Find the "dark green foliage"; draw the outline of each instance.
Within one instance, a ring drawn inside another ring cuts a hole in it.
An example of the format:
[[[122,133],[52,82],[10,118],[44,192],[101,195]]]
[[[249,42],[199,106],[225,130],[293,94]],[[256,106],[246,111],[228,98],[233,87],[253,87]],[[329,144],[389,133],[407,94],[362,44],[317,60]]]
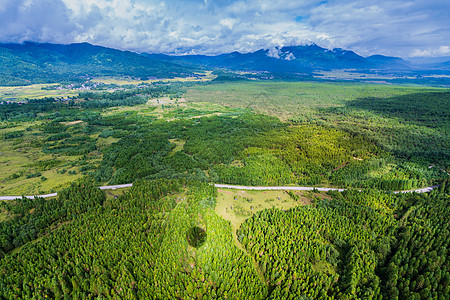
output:
[[[208,184],[190,183],[186,195],[170,196],[183,189],[180,180],[137,181],[130,191],[123,196],[105,201],[103,207],[89,210],[70,223],[65,224],[36,243],[25,246],[18,254],[8,255],[0,261],[0,297],[6,298],[38,296],[44,298],[94,298],[99,297],[136,299],[201,298],[216,298],[263,299],[268,290],[258,278],[248,257],[234,245],[229,224],[215,215],[209,203],[216,195],[216,189]],[[195,223],[205,227],[208,232],[203,245],[197,249],[187,243],[186,233]]]
[[[23,103],[12,103],[0,105],[0,121],[27,121],[39,118],[39,114],[52,112],[54,121],[44,126],[44,133],[61,133],[65,131],[66,126],[58,122],[63,120],[68,121],[64,117],[81,119],[84,121],[91,121],[95,116],[95,112],[86,109],[90,109],[123,106],[132,106],[145,103],[151,98],[160,97],[164,95],[178,95],[183,92],[183,85],[174,83],[169,85],[154,83],[156,84],[145,85],[140,87],[132,86],[128,89],[117,91],[111,93],[105,92],[81,92],[78,98],[88,100],[76,103],[74,99],[67,101],[60,101],[54,98],[49,97],[41,99],[28,99]],[[12,136],[8,138],[13,138],[17,136]]]
[[[386,295],[391,299],[445,299],[450,293],[450,261],[448,252],[450,248],[449,220],[450,214],[450,196],[436,191],[421,197],[417,195],[408,199],[407,205],[410,207],[401,219],[401,225],[398,229],[398,240],[391,254],[389,259],[381,270],[384,277]]]
[[[205,230],[204,229],[197,226],[195,226],[191,228],[186,232],[186,237],[189,245],[195,248],[198,248],[204,244],[207,238],[207,234]]]
[[[448,225],[450,220],[449,195],[438,191],[428,194],[403,194],[395,195],[371,191],[365,192],[347,191],[343,193],[330,192],[334,200],[321,200],[314,206],[300,207],[285,211],[275,209],[263,211],[246,220],[237,233],[240,241],[257,262],[273,290],[270,295],[269,299],[286,299],[290,297],[300,298],[327,299],[331,298],[342,299],[445,299],[449,293],[449,284],[450,272],[448,259],[449,237]]]
[[[257,264],[258,272],[249,257],[234,245],[230,225],[214,213],[214,200],[218,191],[208,183],[167,180],[137,181],[123,197],[107,199],[95,196],[102,193],[87,182],[74,185],[61,193],[58,199],[49,209],[66,213],[65,223],[38,241],[26,245],[17,254],[6,254],[0,261],[0,297],[6,298],[39,296],[53,298],[65,297],[148,298],[196,298],[283,299],[293,298],[336,299],[397,299],[428,298],[445,299],[449,292],[448,245],[449,204],[448,182],[442,182],[441,189],[427,194],[389,194],[372,190],[364,192],[352,191],[329,193],[333,200],[317,200],[314,206],[297,207],[286,211],[275,209],[261,211],[245,221],[237,232],[238,239]],[[3,207],[15,215],[26,214],[31,209],[36,216],[43,215],[41,206],[53,200],[35,199]],[[91,198],[100,200],[85,208],[80,208],[80,204]],[[257,272],[264,277],[262,282],[258,279]],[[12,222],[23,222],[17,216]],[[21,225],[22,231],[28,227]]]
[[[339,123],[336,127],[349,132],[366,137],[374,141],[382,148],[399,158],[426,164],[437,164],[447,167],[450,163],[450,144],[448,131],[450,119],[450,113],[448,108],[450,104],[450,91],[438,91],[437,92],[415,93],[400,96],[385,98],[363,98],[350,101],[343,107],[319,109],[319,115],[328,122]]]
[[[13,216],[12,220],[0,222],[0,251],[7,252],[37,238],[48,231],[48,227],[56,222],[61,222],[71,220],[90,209],[101,206],[104,200],[104,195],[100,190],[94,187],[91,181],[88,180],[75,184],[59,193],[57,198],[47,200],[41,197],[37,197],[30,199],[23,197],[11,202],[0,202],[0,206]]]
[[[417,163],[405,163],[395,166],[396,160],[381,150],[366,138],[349,134],[339,130],[313,125],[288,126],[271,117],[249,113],[230,116],[226,115],[200,118],[175,120],[170,122],[153,121],[149,124],[147,119],[131,115],[123,119],[113,117],[97,119],[93,124],[113,126],[105,135],[121,137],[121,140],[104,151],[103,160],[95,176],[98,182],[126,183],[138,178],[193,178],[231,184],[252,185],[281,185],[285,184],[314,185],[329,181],[337,185],[392,190],[406,190],[429,185],[446,174],[436,168],[429,168]],[[175,145],[170,143],[168,139],[176,139],[186,141],[181,150],[174,153],[170,152]],[[208,170],[209,178],[202,172]]]
[[[6,140],[11,139],[22,137],[24,133],[23,131],[13,131],[11,132],[10,132],[4,135],[4,139]]]

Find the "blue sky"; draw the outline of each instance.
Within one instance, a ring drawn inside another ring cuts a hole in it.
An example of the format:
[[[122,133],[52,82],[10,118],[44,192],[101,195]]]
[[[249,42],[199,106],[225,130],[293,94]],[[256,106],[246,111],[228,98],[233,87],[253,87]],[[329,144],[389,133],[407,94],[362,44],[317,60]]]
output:
[[[84,42],[126,50],[141,52],[156,52],[186,54],[216,54],[234,51],[247,52],[281,46],[315,43],[323,47],[350,49],[364,56],[379,54],[404,57],[429,57],[450,56],[450,1],[442,0],[388,1],[358,0],[290,0],[250,0],[244,1],[222,0],[179,0],[169,1],[137,0],[0,0],[0,42],[19,42],[28,41],[62,43]]]

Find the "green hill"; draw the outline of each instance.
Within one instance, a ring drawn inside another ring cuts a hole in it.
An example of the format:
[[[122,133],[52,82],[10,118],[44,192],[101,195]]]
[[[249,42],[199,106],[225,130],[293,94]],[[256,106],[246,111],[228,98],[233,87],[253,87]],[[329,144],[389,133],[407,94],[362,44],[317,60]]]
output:
[[[86,43],[65,45],[29,43],[21,44],[0,44],[0,85],[24,85],[28,84],[73,81],[78,81],[89,77],[100,76],[129,76],[143,78],[153,77],[160,78],[169,78],[191,74],[193,69],[169,62],[162,61],[156,58],[145,57],[133,52],[116,50]]]

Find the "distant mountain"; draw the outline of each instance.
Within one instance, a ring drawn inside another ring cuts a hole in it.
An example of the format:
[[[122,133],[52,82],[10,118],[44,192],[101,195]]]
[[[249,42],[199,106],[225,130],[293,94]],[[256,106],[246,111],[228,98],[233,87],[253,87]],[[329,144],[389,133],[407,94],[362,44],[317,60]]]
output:
[[[97,46],[86,43],[65,45],[53,44],[41,44],[28,42],[23,44],[0,44],[0,84],[7,85],[56,82],[61,81],[78,80],[85,77],[100,76],[124,76],[169,78],[193,73],[191,68],[155,58],[145,57],[136,53]]]
[[[236,52],[214,56],[195,55],[177,56],[172,56],[157,54],[143,54],[148,57],[158,58],[166,61],[191,66],[200,66],[212,68],[226,68],[231,70],[252,71],[265,71],[275,73],[309,73],[320,70],[345,69],[357,69],[361,71],[366,71],[374,69],[407,70],[411,68],[409,63],[400,58],[377,55],[366,57],[362,57],[354,52],[338,48],[331,50],[326,49],[314,44],[309,45],[297,46],[291,46],[262,50],[243,54]]]
[[[53,44],[42,44],[29,42],[22,44],[0,44],[0,85],[18,85],[34,83],[43,83],[82,80],[87,77],[104,76],[129,76],[141,78],[155,77],[160,78],[168,78],[187,75],[199,70],[213,70],[222,69],[234,71],[266,72],[260,78],[312,78],[312,74],[317,71],[343,69],[353,69],[360,72],[370,72],[376,71],[416,73],[420,74],[428,70],[438,70],[449,73],[450,65],[449,61],[410,63],[400,58],[377,55],[366,57],[361,56],[352,51],[337,48],[332,50],[326,49],[314,44],[298,46],[279,47],[271,49],[263,49],[249,53],[233,52],[214,56],[198,55],[191,55],[179,56],[160,54],[141,54],[97,46],[86,43],[65,45]],[[227,80],[242,78],[226,75]]]
[[[442,57],[421,57],[411,58],[410,60],[413,64],[425,69],[435,69],[446,70],[450,70],[450,56],[446,56]]]

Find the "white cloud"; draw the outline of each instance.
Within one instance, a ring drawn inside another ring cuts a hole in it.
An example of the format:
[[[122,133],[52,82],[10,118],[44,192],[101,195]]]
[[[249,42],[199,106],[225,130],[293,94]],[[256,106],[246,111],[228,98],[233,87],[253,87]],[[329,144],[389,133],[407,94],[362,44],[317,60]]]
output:
[[[450,2],[438,0],[398,0],[374,2],[370,0],[278,0],[217,0],[213,1],[201,0],[128,0],[0,0],[0,42],[20,42],[26,40],[58,43],[85,42],[134,51],[214,54],[233,51],[246,52],[283,46],[313,42],[328,48],[339,47],[353,50],[364,55],[379,54],[403,56],[418,55],[439,55],[447,52],[438,49],[450,41],[450,22],[448,16]]]
[[[225,27],[226,27],[231,30],[232,30],[237,21],[236,19],[230,18],[227,18],[220,20],[220,24]]]
[[[440,46],[439,48],[429,49],[417,49],[413,50],[411,54],[408,56],[413,57],[434,57],[449,56],[450,54],[450,46]]]
[[[273,49],[269,49],[266,55],[269,57],[275,58],[278,59],[280,58],[281,50],[278,48],[271,48]]]

